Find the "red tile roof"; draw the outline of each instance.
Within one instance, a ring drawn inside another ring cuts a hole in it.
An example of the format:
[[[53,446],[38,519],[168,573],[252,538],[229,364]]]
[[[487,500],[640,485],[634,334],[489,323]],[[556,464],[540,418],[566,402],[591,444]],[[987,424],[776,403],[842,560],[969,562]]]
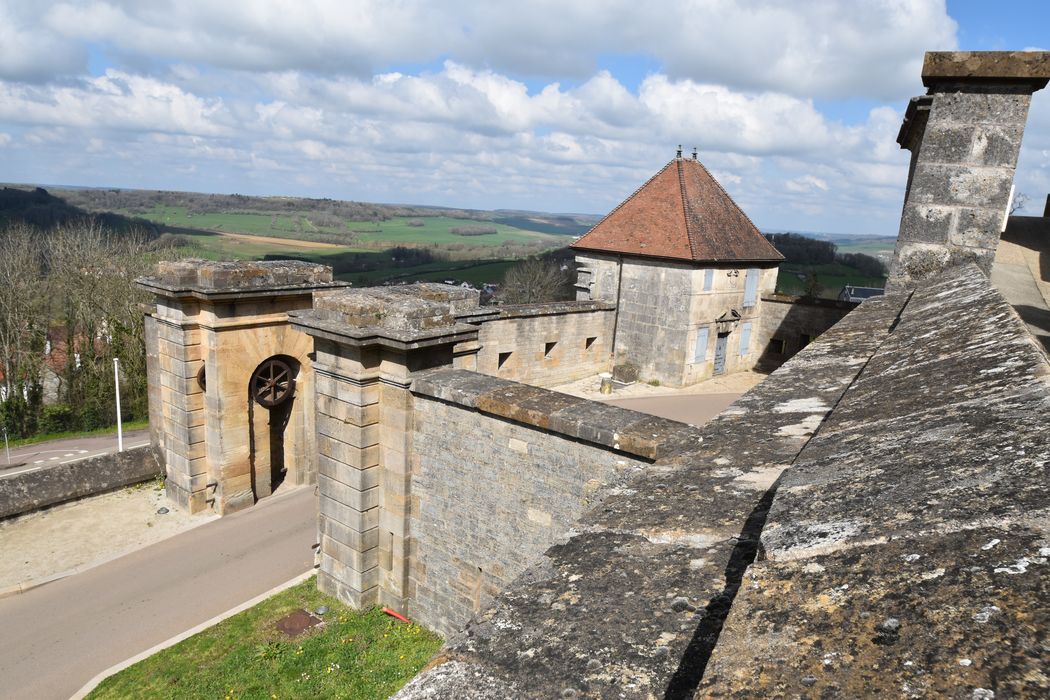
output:
[[[603,252],[699,262],[779,262],[784,258],[762,235],[758,229],[701,163],[696,159],[675,158],[570,247],[576,250]]]

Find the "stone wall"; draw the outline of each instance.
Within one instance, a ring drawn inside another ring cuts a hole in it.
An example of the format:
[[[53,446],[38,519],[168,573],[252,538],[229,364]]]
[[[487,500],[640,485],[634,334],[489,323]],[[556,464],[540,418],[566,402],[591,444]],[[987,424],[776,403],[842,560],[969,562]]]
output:
[[[414,556],[411,564],[409,614],[417,621],[446,635],[459,629],[563,533],[598,496],[600,491],[644,463],[637,458],[551,431],[484,414],[478,410],[428,397],[415,391],[412,467],[412,510],[411,528]]]
[[[560,302],[544,304],[500,307],[499,317],[481,324],[479,335],[480,350],[476,356],[476,371],[489,375],[539,386],[554,386],[610,370],[614,306],[600,302]]]
[[[162,476],[163,468],[158,459],[158,453],[154,448],[147,446],[43,468],[36,471],[25,472],[0,479],[0,519],[15,516],[67,501],[101,493]]]
[[[1050,691],[1045,672],[1045,631],[1050,625],[1050,575],[1045,485],[1050,477],[1050,437],[1043,423],[1050,401],[1050,366],[1017,316],[974,265],[944,273],[912,295],[898,294],[868,300],[700,431],[701,442],[648,467],[603,500],[456,635],[430,669],[403,689],[397,698],[608,697],[880,697],[905,693],[935,697],[1042,697]]]
[[[767,371],[776,369],[833,326],[856,307],[857,303],[820,299],[807,299],[782,295],[767,295],[762,298],[763,309],[760,328],[755,341],[755,351],[759,354],[758,367]]]

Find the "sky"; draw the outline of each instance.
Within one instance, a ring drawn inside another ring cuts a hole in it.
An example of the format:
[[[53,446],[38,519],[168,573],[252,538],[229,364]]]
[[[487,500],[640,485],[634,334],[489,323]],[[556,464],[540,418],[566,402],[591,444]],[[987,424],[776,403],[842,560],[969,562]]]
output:
[[[512,2],[382,0],[0,0],[0,182],[299,196],[459,207],[605,214],[672,158],[678,144],[693,150],[761,229],[896,235],[909,157],[894,141],[909,97],[924,93],[919,72],[925,50],[1050,49],[1050,2],[920,0],[516,0]],[[1050,187],[1050,89],[1034,94],[1015,186],[1031,198],[1025,213],[1040,214]]]

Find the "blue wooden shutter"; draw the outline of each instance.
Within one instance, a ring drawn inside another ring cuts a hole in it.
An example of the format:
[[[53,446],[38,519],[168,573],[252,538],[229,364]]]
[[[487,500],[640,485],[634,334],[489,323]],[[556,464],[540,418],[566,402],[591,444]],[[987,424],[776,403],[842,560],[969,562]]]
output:
[[[759,276],[759,269],[753,268],[746,271],[745,288],[744,307],[748,307],[755,306],[757,302],[757,296]]]
[[[740,346],[739,352],[741,356],[748,354],[752,324],[750,321],[743,323],[741,327]]]
[[[696,343],[694,351],[694,362],[704,362],[706,358],[709,336],[709,331],[708,327],[702,327],[697,330]]]
[[[704,271],[704,282],[703,291],[711,291],[713,288],[713,282],[714,270],[709,268]]]

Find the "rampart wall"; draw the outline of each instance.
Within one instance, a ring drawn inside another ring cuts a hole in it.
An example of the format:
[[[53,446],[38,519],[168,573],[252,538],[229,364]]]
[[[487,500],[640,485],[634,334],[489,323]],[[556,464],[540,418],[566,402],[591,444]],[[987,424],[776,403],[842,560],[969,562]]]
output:
[[[555,386],[612,369],[611,351],[615,306],[604,302],[578,301],[500,307],[499,316],[481,324],[478,341],[482,345],[477,355],[477,372],[539,386]]]
[[[433,666],[399,693],[398,698],[611,697],[878,697],[899,694],[901,687],[932,697],[1036,697],[1050,690],[1040,666],[1050,616],[1045,484],[1050,475],[1050,438],[1041,425],[1050,401],[1050,368],[1018,316],[974,265],[942,274],[918,292],[870,299],[699,431],[699,444],[649,465],[591,509],[454,638]]]
[[[571,435],[550,427],[548,416],[528,407],[546,399],[552,412],[563,406],[559,396],[504,381],[438,370],[413,382],[412,512],[410,526],[414,554],[410,568],[408,611],[414,619],[446,635],[455,632],[571,526],[584,510],[594,505],[606,488],[651,462],[613,447],[612,433],[580,439],[578,426]],[[517,419],[492,414],[492,410],[515,415]],[[640,413],[627,417],[642,420]]]

